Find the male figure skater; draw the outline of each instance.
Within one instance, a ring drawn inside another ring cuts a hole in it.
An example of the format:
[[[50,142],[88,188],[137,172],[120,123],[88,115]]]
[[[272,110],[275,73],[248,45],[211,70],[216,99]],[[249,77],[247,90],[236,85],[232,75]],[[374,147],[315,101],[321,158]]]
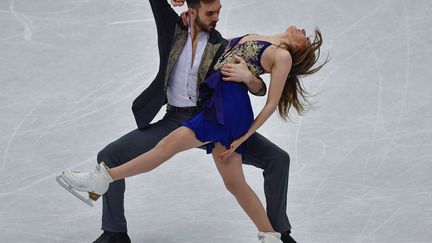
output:
[[[97,159],[98,163],[104,162],[109,167],[116,167],[146,152],[152,148],[163,138],[198,111],[200,104],[198,90],[199,86],[205,79],[218,59],[224,51],[228,43],[215,28],[218,21],[221,8],[220,0],[187,0],[189,11],[189,27],[184,26],[181,19],[171,7],[166,0],[149,0],[154,16],[157,28],[159,55],[160,60],[159,71],[155,79],[146,90],[134,100],[132,108],[138,128],[126,134],[108,145],[98,153]],[[288,183],[289,161],[289,155],[257,132],[248,141],[248,152],[244,159],[243,163],[253,165],[264,170],[264,184],[267,206],[267,212],[274,229],[282,233],[282,242],[296,242],[289,236],[291,227],[286,214],[286,196]],[[127,233],[127,225],[124,213],[124,201],[125,181],[121,180],[111,184],[108,191],[103,196],[102,234],[94,243],[130,243]],[[252,94],[261,96],[266,94],[266,87],[262,79],[253,76],[245,63],[240,60],[239,64],[234,65],[223,73],[230,81],[244,82]],[[150,123],[165,103],[167,112],[163,118],[155,123]],[[185,0],[171,0],[172,6],[180,6],[184,4]]]

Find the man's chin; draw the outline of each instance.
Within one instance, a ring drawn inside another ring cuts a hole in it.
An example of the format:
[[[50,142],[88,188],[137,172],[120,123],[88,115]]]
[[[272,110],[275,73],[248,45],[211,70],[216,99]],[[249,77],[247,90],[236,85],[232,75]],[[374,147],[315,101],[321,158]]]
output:
[[[204,28],[202,27],[200,28],[202,32],[203,31],[209,33],[215,30],[216,29],[216,25],[211,25],[209,26],[208,26]]]

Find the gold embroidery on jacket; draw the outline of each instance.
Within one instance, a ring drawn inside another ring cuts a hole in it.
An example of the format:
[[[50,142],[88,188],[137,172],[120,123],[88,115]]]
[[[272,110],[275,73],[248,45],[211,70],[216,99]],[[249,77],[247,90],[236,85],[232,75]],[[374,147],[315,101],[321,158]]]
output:
[[[197,84],[198,88],[199,86],[203,81],[210,68],[217,51],[221,45],[221,43],[211,44],[213,43],[208,42],[206,45],[201,61],[198,72],[198,77]]]
[[[164,83],[165,91],[167,88],[168,83],[169,77],[170,79],[171,72],[181,53],[186,43],[188,36],[188,32],[180,28],[180,27],[176,25],[173,40],[173,42],[169,56],[166,70]]]

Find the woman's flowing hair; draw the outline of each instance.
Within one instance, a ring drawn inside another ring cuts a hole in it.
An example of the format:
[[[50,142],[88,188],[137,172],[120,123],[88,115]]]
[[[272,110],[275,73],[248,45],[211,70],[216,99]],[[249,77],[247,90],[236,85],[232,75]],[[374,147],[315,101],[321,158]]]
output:
[[[310,43],[309,37],[307,43],[304,47],[296,49],[293,48],[286,43],[281,43],[279,47],[286,49],[290,52],[292,59],[292,66],[284,86],[282,94],[278,104],[278,111],[281,117],[285,120],[290,117],[288,115],[291,107],[294,107],[298,114],[301,115],[311,107],[311,102],[307,99],[311,96],[304,88],[300,78],[315,73],[321,69],[329,60],[328,57],[322,64],[312,68],[317,62],[320,56],[320,48],[323,42],[321,32],[316,28],[314,40]]]

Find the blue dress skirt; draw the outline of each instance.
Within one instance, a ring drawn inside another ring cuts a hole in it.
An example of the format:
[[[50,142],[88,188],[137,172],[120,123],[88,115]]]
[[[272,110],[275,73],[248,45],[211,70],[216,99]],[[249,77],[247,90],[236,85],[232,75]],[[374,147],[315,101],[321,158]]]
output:
[[[193,117],[181,125],[186,126],[194,131],[196,138],[202,142],[210,142],[206,145],[207,153],[211,153],[215,142],[219,142],[227,148],[229,148],[232,142],[246,133],[252,124],[254,117],[248,92],[247,86],[242,83],[223,81],[220,71],[215,71],[200,87],[200,95],[203,101],[203,108]],[[236,152],[243,155],[246,151],[246,144],[244,143],[236,149]]]

